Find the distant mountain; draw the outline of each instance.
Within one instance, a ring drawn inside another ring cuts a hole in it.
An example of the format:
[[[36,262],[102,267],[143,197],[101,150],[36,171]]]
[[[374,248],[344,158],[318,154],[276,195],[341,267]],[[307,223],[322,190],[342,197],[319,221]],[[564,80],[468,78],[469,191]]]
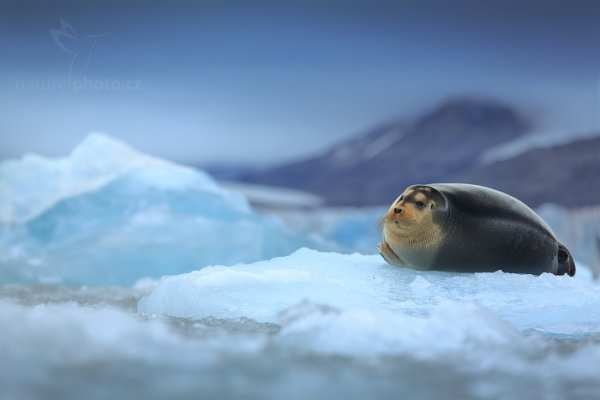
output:
[[[417,183],[450,181],[480,183],[506,191],[534,206],[547,202],[554,202],[568,206],[575,206],[599,203],[600,189],[595,185],[599,160],[597,138],[544,149],[531,150],[511,158],[487,164],[481,164],[481,156],[485,151],[520,138],[531,131],[531,123],[511,107],[494,102],[469,99],[456,99],[448,102],[418,118],[389,123],[363,135],[340,143],[321,155],[269,169],[239,174],[236,179],[245,182],[296,188],[319,195],[331,205],[361,206],[387,204],[406,186]],[[591,189],[576,196],[564,192],[564,184]]]
[[[323,155],[260,172],[249,173],[241,177],[242,181],[298,188],[321,195],[332,205],[363,205],[386,204],[402,188],[415,182],[439,181],[443,177],[465,171],[475,164],[478,156],[486,149],[516,138],[528,131],[530,125],[524,118],[508,107],[491,102],[462,99],[449,102],[416,120],[390,123],[360,137],[343,142],[331,149]]]

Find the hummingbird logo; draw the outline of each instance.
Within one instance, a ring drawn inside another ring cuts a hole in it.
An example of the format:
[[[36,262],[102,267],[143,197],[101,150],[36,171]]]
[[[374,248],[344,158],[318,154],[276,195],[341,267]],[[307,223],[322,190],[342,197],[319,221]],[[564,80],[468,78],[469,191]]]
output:
[[[92,53],[97,43],[97,39],[104,36],[110,35],[112,32],[94,35],[80,36],[76,30],[66,21],[60,18],[61,29],[51,29],[50,33],[54,41],[59,48],[71,56],[71,60],[69,66],[69,81],[73,73],[83,73],[87,68],[92,58]]]

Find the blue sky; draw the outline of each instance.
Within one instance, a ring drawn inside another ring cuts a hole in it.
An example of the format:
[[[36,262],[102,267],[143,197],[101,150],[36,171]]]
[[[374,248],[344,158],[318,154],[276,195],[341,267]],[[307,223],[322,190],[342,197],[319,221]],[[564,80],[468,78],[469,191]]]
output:
[[[421,112],[453,96],[469,95],[495,98],[516,105],[535,119],[540,130],[572,132],[600,129],[600,7],[597,2],[402,1],[392,2],[320,2],[308,0],[295,2],[159,1],[23,1],[2,2],[0,13],[0,158],[15,157],[29,151],[52,155],[66,154],[88,131],[101,131],[122,139],[149,153],[186,162],[201,163],[218,161],[260,164],[282,162],[320,151],[343,138],[362,132],[388,120]],[[52,31],[64,32],[53,39]]]

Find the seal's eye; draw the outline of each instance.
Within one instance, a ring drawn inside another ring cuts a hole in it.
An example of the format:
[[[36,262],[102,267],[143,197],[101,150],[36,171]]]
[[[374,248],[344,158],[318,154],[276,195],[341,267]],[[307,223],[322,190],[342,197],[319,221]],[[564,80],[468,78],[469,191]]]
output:
[[[425,205],[425,203],[421,201],[416,201],[415,203],[417,207],[424,207]]]

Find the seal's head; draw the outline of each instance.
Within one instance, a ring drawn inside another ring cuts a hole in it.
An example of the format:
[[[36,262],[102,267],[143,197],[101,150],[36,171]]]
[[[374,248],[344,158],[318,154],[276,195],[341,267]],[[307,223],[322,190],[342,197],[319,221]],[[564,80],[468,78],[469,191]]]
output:
[[[424,229],[428,229],[434,223],[435,215],[441,211],[446,210],[446,203],[443,195],[433,188],[425,185],[415,185],[407,188],[392,204],[383,219],[382,224],[384,228],[392,233],[403,235]]]

